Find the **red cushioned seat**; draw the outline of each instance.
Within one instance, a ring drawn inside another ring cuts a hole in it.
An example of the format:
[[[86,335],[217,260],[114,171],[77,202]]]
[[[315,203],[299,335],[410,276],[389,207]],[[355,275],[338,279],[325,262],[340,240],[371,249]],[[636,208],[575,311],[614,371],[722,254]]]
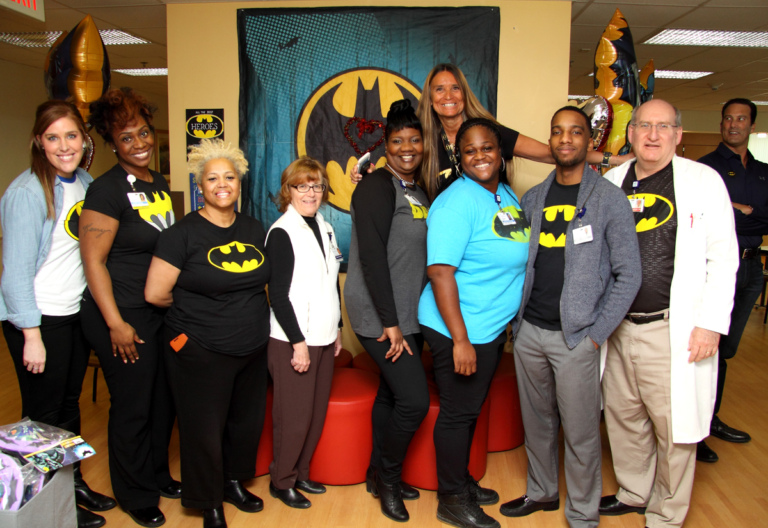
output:
[[[270,380],[267,391],[266,404],[266,409],[264,423],[258,447],[256,462],[256,469],[255,476],[258,477],[269,473],[269,466],[273,459],[273,422],[272,418],[273,396],[273,387]]]
[[[438,484],[437,480],[436,457],[433,436],[434,427],[439,411],[439,396],[436,384],[428,383],[430,398],[430,407],[427,415],[411,441],[403,466],[402,475],[402,480],[413,486],[428,490],[437,490]],[[470,452],[469,473],[478,481],[483,477],[486,471],[489,418],[489,403],[486,399],[478,420],[473,441]]]
[[[334,359],[334,368],[348,368],[352,367],[353,357],[350,351],[342,348],[338,355]]]
[[[376,363],[367,352],[362,352],[355,356],[352,363],[354,368],[368,371],[373,373],[377,376],[381,375],[380,374],[380,369]]]
[[[502,361],[492,380],[488,398],[490,410],[490,419],[488,435],[488,452],[506,451],[517,447],[524,443],[524,431],[520,406],[518,389],[514,367],[514,361],[511,354],[504,353]],[[509,356],[510,360],[504,357]],[[511,363],[512,368],[508,368]]]
[[[310,479],[330,485],[344,485],[363,483],[369,465],[372,446],[372,434],[371,413],[379,382],[378,375],[358,368],[336,368],[334,373],[328,409],[322,435],[310,464]]]

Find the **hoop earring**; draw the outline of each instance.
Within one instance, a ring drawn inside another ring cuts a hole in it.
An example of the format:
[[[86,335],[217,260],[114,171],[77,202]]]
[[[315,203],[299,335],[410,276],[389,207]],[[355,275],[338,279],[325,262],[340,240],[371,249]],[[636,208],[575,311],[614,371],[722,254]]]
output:
[[[501,172],[505,172],[506,168],[506,163],[503,157],[502,156],[502,161]]]

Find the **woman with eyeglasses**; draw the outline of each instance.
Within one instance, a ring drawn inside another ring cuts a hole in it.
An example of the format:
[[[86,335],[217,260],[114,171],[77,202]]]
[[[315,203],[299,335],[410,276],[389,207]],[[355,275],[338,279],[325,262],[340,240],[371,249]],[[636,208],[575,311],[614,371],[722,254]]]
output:
[[[269,290],[271,306],[271,329],[268,347],[268,367],[274,383],[273,418],[273,461],[270,466],[270,494],[292,508],[308,509],[312,504],[301,492],[320,494],[326,491],[323,485],[309,479],[309,464],[322,432],[330,393],[335,357],[341,350],[341,315],[338,282],[339,267],[342,257],[333,229],[317,210],[328,198],[328,180],[323,166],[309,157],[299,157],[282,172],[278,209],[284,213],[272,226],[267,235],[266,249],[272,268]]]

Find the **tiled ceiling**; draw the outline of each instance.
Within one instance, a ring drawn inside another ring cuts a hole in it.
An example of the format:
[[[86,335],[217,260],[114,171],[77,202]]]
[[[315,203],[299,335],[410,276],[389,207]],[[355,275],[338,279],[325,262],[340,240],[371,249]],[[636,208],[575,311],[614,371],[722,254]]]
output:
[[[713,75],[697,80],[656,80],[656,96],[669,100],[684,110],[718,110],[721,103],[731,97],[741,96],[757,100],[768,100],[768,48],[719,48],[699,46],[684,47],[643,45],[639,43],[665,28],[710,29],[745,31],[768,31],[768,0],[642,0],[618,2],[608,0],[573,0],[572,5],[571,62],[568,93],[576,95],[594,94],[592,72],[596,44],[616,9],[620,9],[628,21],[635,43],[638,64],[640,68],[652,58],[657,69],[715,71]],[[0,7],[0,32],[25,32],[55,30],[71,30],[87,13],[92,15],[99,29],[121,29],[150,40],[153,44],[138,46],[110,46],[108,50],[112,68],[139,68],[144,61],[148,67],[166,67],[166,3],[184,3],[185,0],[46,0],[46,22],[40,22]],[[0,60],[42,68],[48,49],[26,49],[0,42]],[[136,78],[114,73],[112,83],[116,85],[128,84],[143,91],[167,97],[167,82],[165,77]]]

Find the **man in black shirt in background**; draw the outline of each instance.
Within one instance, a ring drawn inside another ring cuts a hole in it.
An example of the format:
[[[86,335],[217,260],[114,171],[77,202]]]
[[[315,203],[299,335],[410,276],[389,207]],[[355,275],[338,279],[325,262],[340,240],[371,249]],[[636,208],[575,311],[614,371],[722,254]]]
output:
[[[722,109],[721,132],[723,140],[714,151],[698,160],[714,169],[721,175],[728,190],[733,207],[739,248],[740,262],[737,276],[736,291],[729,332],[721,338],[719,350],[719,366],[715,407],[709,435],[729,442],[744,443],[751,441],[750,434],[725,425],[717,416],[721,404],[728,360],[736,354],[743,331],[753,307],[763,288],[763,268],[760,256],[763,235],[768,235],[768,165],[756,160],[748,150],[750,133],[754,132],[757,109],[754,103],[747,99],[738,98],[727,101]],[[697,447],[697,460],[712,463],[718,460],[717,454],[702,440]]]

